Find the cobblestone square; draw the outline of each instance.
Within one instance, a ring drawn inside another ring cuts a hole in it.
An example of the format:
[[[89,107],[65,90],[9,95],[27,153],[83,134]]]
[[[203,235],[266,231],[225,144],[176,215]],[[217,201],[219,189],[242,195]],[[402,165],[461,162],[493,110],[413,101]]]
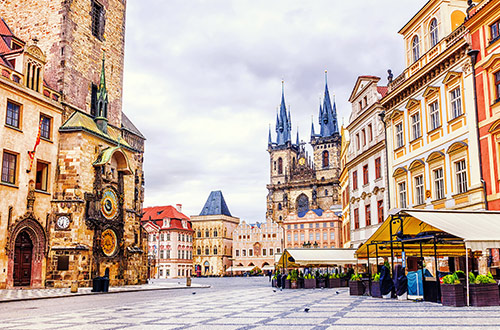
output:
[[[500,307],[466,308],[445,307],[433,303],[376,299],[369,297],[350,297],[347,288],[336,289],[282,290],[271,288],[267,278],[256,277],[252,278],[205,278],[192,280],[196,284],[209,284],[211,288],[197,288],[178,290],[127,292],[107,295],[82,296],[4,303],[0,304],[1,329],[222,329],[417,329],[500,329]]]

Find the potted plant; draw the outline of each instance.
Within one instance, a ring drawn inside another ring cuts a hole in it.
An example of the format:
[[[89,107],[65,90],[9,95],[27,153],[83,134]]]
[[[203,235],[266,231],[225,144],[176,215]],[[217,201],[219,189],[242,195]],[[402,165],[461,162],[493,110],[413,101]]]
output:
[[[328,283],[329,281],[328,287],[333,288],[337,288],[341,286],[341,280],[339,274],[330,274],[329,276]]]
[[[364,285],[362,281],[362,278],[360,274],[353,274],[349,282],[350,295],[355,295],[360,296],[364,294],[365,289]]]
[[[371,291],[372,298],[373,297],[383,298],[382,297],[380,286],[380,275],[381,274],[377,273],[372,276]]]
[[[497,306],[500,304],[499,299],[499,289],[497,284],[490,272],[486,275],[478,275],[476,278],[473,273],[469,273],[469,282],[474,284],[470,284],[470,302],[472,306]]]
[[[290,286],[291,289],[297,289],[298,287],[298,273],[295,269],[290,272],[290,281],[291,285]]]
[[[285,289],[290,289],[291,287],[291,273],[288,273],[286,278],[285,281]]]
[[[452,274],[447,275],[442,278],[441,291],[441,298],[443,306],[447,306],[462,307],[466,305],[464,286],[460,281],[458,274],[456,272]]]
[[[316,286],[316,280],[314,275],[310,273],[308,273],[304,278],[304,288],[307,289],[315,288]]]

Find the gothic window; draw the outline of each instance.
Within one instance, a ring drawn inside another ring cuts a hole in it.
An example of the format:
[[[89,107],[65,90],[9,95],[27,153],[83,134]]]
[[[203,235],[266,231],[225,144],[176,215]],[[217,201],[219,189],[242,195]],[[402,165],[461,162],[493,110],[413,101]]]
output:
[[[207,246],[205,249],[205,254],[208,255],[210,254],[209,248]]]
[[[282,210],[282,204],[280,203],[278,203],[278,210]]]
[[[329,152],[325,150],[324,152],[323,150],[323,154],[322,161],[323,159],[322,163],[324,169],[325,168],[329,167]]]
[[[97,115],[97,99],[98,87],[96,84],[92,83],[91,88],[91,107],[90,105],[91,115],[92,117],[96,117]]]
[[[210,235],[209,230],[206,230],[205,233],[205,237],[210,237]]]
[[[283,172],[283,162],[282,158],[279,158],[278,161],[278,174],[282,174]]]
[[[202,235],[201,231],[198,231],[197,233],[197,237],[200,237],[198,238],[202,237]]]
[[[92,23],[91,28],[92,30],[92,34],[96,37],[101,40],[103,39],[104,31],[105,20],[104,13],[104,8],[101,4],[96,1],[92,1],[92,9],[91,13]]]
[[[218,253],[217,247],[214,247],[213,250],[214,255],[217,255]]]
[[[218,236],[218,233],[216,229],[215,229],[213,233],[213,236],[216,237]]]
[[[301,194],[297,199],[297,213],[306,212],[309,210],[309,201],[308,197],[304,194]]]

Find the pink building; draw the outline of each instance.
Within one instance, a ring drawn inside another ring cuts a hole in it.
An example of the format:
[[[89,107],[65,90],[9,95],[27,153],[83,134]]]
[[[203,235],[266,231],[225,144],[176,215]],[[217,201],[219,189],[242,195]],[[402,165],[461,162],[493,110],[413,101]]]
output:
[[[282,253],[282,241],[283,233],[281,227],[269,219],[266,223],[248,224],[243,220],[233,232],[233,272],[240,273],[256,266],[260,269],[264,271],[274,270],[274,255]]]
[[[317,210],[310,210],[305,213],[291,213],[284,219],[283,224],[285,231],[285,248],[315,247],[322,248],[342,248],[341,234],[342,220],[336,215],[336,211],[316,209]]]
[[[149,278],[175,278],[191,276],[192,264],[192,252],[193,232],[190,220],[187,216],[181,213],[182,204],[177,204],[177,208],[170,206],[151,207],[143,209],[144,214],[142,220],[142,224],[148,234],[148,259],[150,272]]]

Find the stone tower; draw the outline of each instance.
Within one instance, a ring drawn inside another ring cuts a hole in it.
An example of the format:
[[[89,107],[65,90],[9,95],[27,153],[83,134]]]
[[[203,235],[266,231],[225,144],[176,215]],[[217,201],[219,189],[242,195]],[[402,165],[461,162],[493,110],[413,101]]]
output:
[[[291,140],[291,113],[286,109],[283,91],[279,110],[276,121],[276,142],[273,142],[271,132],[269,130],[268,149],[270,156],[270,182],[267,186],[268,191],[267,202],[267,217],[280,224],[290,213],[295,213],[301,216],[310,210],[327,210],[338,203],[340,165],[339,160],[341,139],[339,134],[335,108],[331,103],[327,85],[325,85],[325,99],[320,110],[320,118],[321,134],[314,134],[314,124],[312,130],[311,143],[313,150],[313,160],[308,154],[305,148],[305,143],[301,142],[297,132],[297,139],[294,145]]]
[[[106,65],[105,69],[109,94],[109,104],[108,119],[110,124],[119,127],[121,122],[125,25],[126,0],[79,0],[63,1],[41,0],[2,0],[0,7],[0,15],[10,27],[15,35],[26,41],[34,41],[47,56],[47,62],[45,66],[44,79],[49,86],[62,94],[62,100],[65,105],[65,119],[69,117],[74,110],[86,112],[95,116],[95,104],[100,78],[102,53],[106,50]]]

